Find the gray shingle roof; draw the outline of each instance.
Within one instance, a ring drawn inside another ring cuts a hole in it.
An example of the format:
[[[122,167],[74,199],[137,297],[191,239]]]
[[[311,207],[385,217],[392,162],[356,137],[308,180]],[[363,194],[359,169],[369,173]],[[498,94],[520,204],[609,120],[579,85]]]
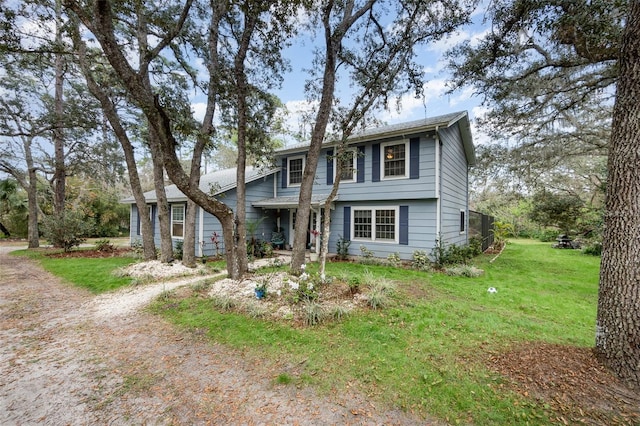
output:
[[[227,191],[233,189],[237,186],[236,173],[236,168],[230,168],[211,173],[201,176],[199,188],[204,192],[216,195]],[[270,175],[280,170],[279,168],[264,168],[246,167],[245,183],[249,183],[260,178]],[[187,197],[174,185],[169,185],[165,187],[166,195],[169,202],[187,201]],[[143,193],[147,202],[157,202],[157,198],[155,190]],[[124,203],[136,203],[132,196],[121,201]]]
[[[468,115],[466,111],[460,111],[451,113],[427,118],[367,129],[354,134],[347,139],[352,143],[411,134],[425,131],[434,130],[438,127],[449,127],[462,119],[463,132],[468,131],[469,135],[463,135],[463,139],[467,139],[470,144],[471,137],[470,133]],[[277,150],[276,153],[286,153],[306,150],[309,146],[309,143],[303,143]],[[327,141],[323,145],[329,146],[333,145],[336,141]],[[465,148],[468,148],[467,143],[465,143]]]

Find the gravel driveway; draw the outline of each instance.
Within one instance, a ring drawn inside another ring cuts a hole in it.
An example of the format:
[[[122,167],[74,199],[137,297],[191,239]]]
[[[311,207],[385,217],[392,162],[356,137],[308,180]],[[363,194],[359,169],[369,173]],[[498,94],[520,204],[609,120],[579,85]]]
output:
[[[320,398],[311,388],[275,384],[274,379],[287,366],[260,365],[244,358],[242,354],[223,346],[209,343],[192,334],[181,332],[162,320],[139,309],[169,285],[185,285],[188,280],[156,285],[96,297],[85,291],[62,283],[27,259],[7,255],[17,247],[0,247],[0,425],[46,424],[50,425],[121,424],[239,424],[247,425],[276,424],[322,425],[329,424],[425,424],[424,421],[395,410],[387,411],[355,393]]]

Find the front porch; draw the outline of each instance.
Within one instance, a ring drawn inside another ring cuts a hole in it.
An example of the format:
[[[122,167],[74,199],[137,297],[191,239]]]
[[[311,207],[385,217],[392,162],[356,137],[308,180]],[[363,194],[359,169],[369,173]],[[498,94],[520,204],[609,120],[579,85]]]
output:
[[[275,227],[269,240],[273,245],[283,249],[290,249],[294,244],[294,233],[299,196],[287,196],[264,199],[252,203],[253,206],[270,212],[274,217]],[[311,210],[307,232],[305,246],[311,249],[316,253],[320,252],[321,239],[319,237],[322,231],[324,208],[328,195],[324,194],[320,195],[313,195],[311,202]],[[332,202],[331,208],[332,210],[336,207]]]

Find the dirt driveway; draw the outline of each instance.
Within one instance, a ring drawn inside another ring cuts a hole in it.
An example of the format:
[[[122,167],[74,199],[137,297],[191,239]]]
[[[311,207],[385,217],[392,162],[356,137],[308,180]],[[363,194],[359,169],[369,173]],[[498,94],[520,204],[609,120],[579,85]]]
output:
[[[345,424],[426,424],[399,411],[386,411],[356,394],[336,395],[330,398],[317,396],[312,389],[274,383],[275,376],[283,371],[270,371],[270,366],[256,364],[233,350],[203,341],[190,334],[182,333],[160,319],[140,310],[140,292],[121,292],[116,296],[100,297],[62,283],[27,259],[9,256],[8,252],[16,248],[0,246],[0,425],[48,424],[52,425],[119,424],[291,424],[310,425]],[[129,309],[111,310],[107,308],[115,299]],[[151,297],[155,290],[147,288],[144,297]]]

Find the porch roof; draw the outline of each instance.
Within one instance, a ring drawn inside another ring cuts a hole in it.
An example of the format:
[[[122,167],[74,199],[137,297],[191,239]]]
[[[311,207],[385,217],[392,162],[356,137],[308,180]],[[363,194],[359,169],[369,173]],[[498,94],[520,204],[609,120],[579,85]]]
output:
[[[252,203],[253,207],[260,207],[268,209],[279,209],[298,208],[299,195],[294,196],[284,196],[259,200]],[[312,207],[322,207],[325,203],[329,194],[318,194],[316,195],[312,195],[311,204]],[[338,196],[335,196],[334,201],[338,201]]]

